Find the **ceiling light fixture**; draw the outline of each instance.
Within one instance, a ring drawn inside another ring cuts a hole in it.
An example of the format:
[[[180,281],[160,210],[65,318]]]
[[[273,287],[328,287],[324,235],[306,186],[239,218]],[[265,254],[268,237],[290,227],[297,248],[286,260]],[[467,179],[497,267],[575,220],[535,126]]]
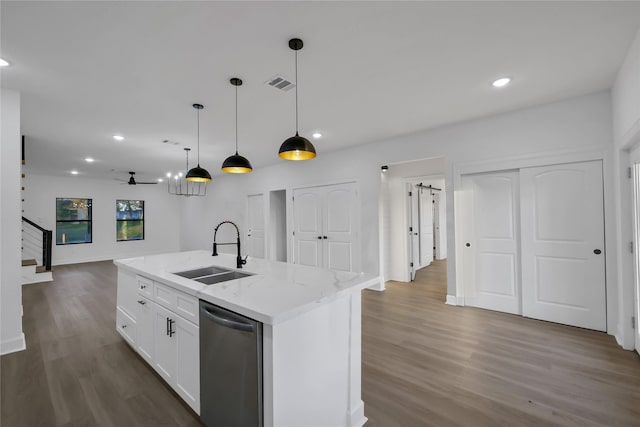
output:
[[[172,179],[172,173],[170,172],[166,174],[167,177],[168,193],[172,195],[185,196],[206,196],[206,181],[192,181],[184,176],[183,172],[176,173]],[[190,148],[184,148],[186,156],[186,170],[190,172],[189,167],[189,157]],[[163,180],[159,178],[158,182],[163,182]]]
[[[186,180],[193,182],[210,182],[212,178],[208,171],[200,167],[199,160],[199,115],[204,106],[200,104],[192,104],[193,108],[197,110],[197,131],[198,157],[197,166],[188,171],[186,175]]]
[[[87,163],[91,163],[95,161],[95,159],[90,157],[88,157],[84,159]]]
[[[312,137],[316,139],[318,139],[322,137],[322,133],[318,132],[316,132],[312,134]]]
[[[497,88],[501,88],[506,86],[511,82],[511,78],[507,77],[503,77],[496,80],[491,85]]]
[[[123,141],[125,138],[121,135],[113,135],[113,139],[115,139],[117,141]]]
[[[0,67],[5,67],[10,65],[9,62],[1,58],[0,59]]]
[[[73,170],[69,172],[73,175],[77,175],[80,173],[76,170]]]
[[[298,86],[297,57],[298,51],[302,49],[304,43],[299,38],[289,39],[289,48],[295,51],[295,86],[296,108],[296,132],[295,136],[289,138],[283,142],[279,150],[278,156],[286,160],[309,160],[316,157],[316,152],[312,143],[306,138],[299,136],[298,130]]]
[[[238,86],[242,85],[242,80],[238,78],[231,78],[230,82],[235,88],[235,139],[236,149],[235,154],[225,159],[220,170],[227,173],[248,173],[252,172],[252,166],[248,159],[238,154]]]

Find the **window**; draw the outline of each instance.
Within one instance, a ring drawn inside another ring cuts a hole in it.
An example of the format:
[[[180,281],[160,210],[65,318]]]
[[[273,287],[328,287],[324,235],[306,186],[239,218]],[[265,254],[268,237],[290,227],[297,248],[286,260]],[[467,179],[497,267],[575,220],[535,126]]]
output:
[[[116,200],[116,222],[117,226],[116,233],[117,241],[144,240],[144,201],[140,200]]]
[[[60,198],[56,198],[56,245],[88,243],[92,243],[92,199]]]

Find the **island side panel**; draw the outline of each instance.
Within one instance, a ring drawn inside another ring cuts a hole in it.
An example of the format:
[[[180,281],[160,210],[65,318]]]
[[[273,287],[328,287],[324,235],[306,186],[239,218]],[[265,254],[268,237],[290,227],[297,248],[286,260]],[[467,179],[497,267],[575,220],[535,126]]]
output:
[[[362,361],[361,357],[362,339],[362,311],[361,306],[362,292],[356,292],[350,295],[350,318],[349,322],[350,338],[350,356],[349,367],[350,371],[349,390],[349,419],[347,424],[352,427],[365,425],[367,419],[364,414],[364,403],[361,398],[361,385]]]
[[[360,427],[367,418],[354,416],[364,410],[360,396],[360,348],[351,348],[360,343],[360,319],[353,323],[354,317],[360,316],[359,301],[360,290],[353,294],[343,296],[297,317],[271,327],[270,338],[264,339],[264,380],[265,426],[301,427],[305,426]],[[359,313],[351,313],[355,305]],[[352,402],[356,402],[356,408],[351,408]]]

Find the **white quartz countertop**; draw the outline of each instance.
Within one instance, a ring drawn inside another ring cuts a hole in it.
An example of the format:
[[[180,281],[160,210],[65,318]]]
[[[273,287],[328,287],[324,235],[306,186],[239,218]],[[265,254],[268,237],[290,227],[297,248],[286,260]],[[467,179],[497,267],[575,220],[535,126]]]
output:
[[[236,270],[236,255],[224,254],[214,257],[207,251],[188,251],[114,260],[117,266],[147,277],[209,302],[223,307],[267,324],[276,324],[290,319],[353,292],[358,292],[379,282],[378,276],[361,273],[343,272],[294,264],[249,258],[246,265],[240,271],[254,275],[211,285],[206,285],[191,279],[184,278],[173,273],[205,267],[216,266]]]

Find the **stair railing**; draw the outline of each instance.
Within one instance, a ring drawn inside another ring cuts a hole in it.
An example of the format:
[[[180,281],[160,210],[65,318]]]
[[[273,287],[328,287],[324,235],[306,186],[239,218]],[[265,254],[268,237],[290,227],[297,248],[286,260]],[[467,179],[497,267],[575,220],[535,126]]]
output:
[[[42,232],[42,262],[46,270],[51,271],[52,253],[52,241],[53,237],[52,230],[48,230],[40,226],[34,222],[28,219],[23,216],[22,221],[34,227]]]

